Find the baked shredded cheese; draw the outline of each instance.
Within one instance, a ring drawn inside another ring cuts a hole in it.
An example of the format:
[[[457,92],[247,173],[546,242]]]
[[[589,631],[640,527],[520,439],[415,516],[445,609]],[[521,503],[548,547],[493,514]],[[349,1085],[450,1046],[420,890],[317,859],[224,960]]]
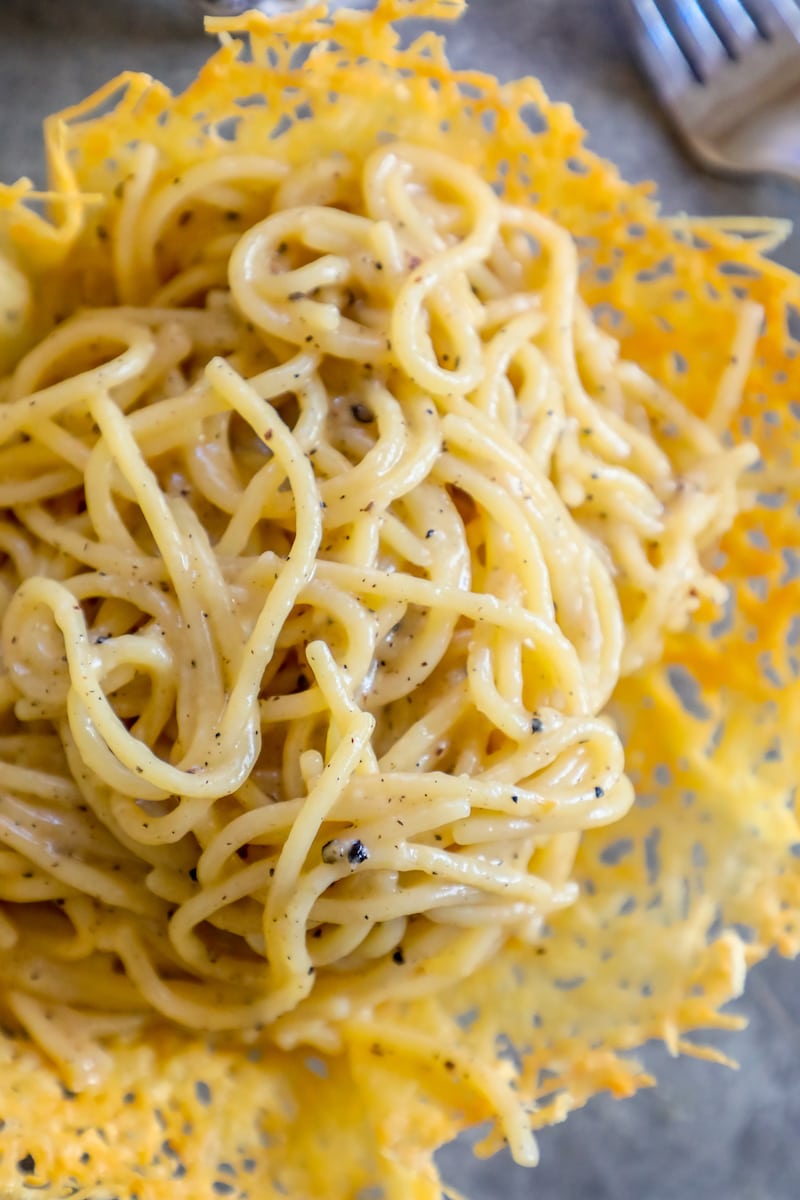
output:
[[[610,827],[589,828],[566,856],[578,899],[548,911],[544,939],[513,938],[448,987],[383,1001],[368,1013],[349,1012],[330,1041],[326,1017],[303,1027],[280,1036],[193,1033],[164,1024],[116,1028],[109,1042],[100,1018],[85,1047],[92,1066],[74,1091],[63,1073],[73,1049],[68,1016],[32,1004],[24,988],[14,994],[0,1042],[0,1192],[16,1194],[24,1183],[54,1195],[172,1197],[228,1195],[349,1197],[377,1183],[388,1197],[439,1197],[433,1151],[464,1129],[490,1118],[486,1153],[509,1141],[520,1160],[536,1159],[531,1129],[560,1119],[601,1090],[623,1097],[651,1082],[628,1052],[655,1036],[677,1052],[722,1058],[690,1038],[697,1029],[738,1027],[722,1007],[742,990],[746,969],[772,948],[797,953],[800,876],[792,848],[799,841],[794,796],[800,750],[788,734],[798,695],[797,404],[800,376],[789,318],[800,303],[798,279],[762,257],[782,230],[728,223],[662,220],[647,186],[631,186],[583,147],[583,134],[567,107],[550,103],[534,79],[503,85],[479,72],[453,72],[439,38],[430,33],[401,49],[392,22],[403,16],[451,19],[464,7],[453,0],[384,0],[375,13],[326,12],[322,6],[270,19],[256,14],[208,22],[222,46],[185,93],[176,97],[144,75],[127,74],[45,126],[51,178],[44,216],[27,181],[0,189],[0,249],[4,257],[0,358],[4,367],[80,304],[110,305],[107,237],[136,207],[125,187],[146,180],[150,154],[179,181],[225,154],[263,157],[266,144],[294,171],[343,147],[359,162],[388,139],[456,159],[502,193],[503,204],[532,210],[572,234],[581,255],[580,294],[588,316],[620,342],[626,388],[668,424],[671,398],[735,443],[755,442],[761,457],[747,475],[749,506],[725,537],[716,567],[732,596],[721,614],[713,587],[686,628],[667,631],[662,662],[637,652],[610,699],[638,802]],[[342,727],[367,740],[333,666],[312,651],[316,682]],[[124,237],[115,272],[132,307],[151,295],[140,260],[124,259]],[[559,837],[541,851],[541,875],[562,882],[564,845]],[[219,366],[215,383],[225,395],[244,395]],[[99,399],[94,419],[114,434],[114,415]],[[504,1037],[519,1051],[519,1068],[501,1052]],[[15,931],[0,922],[0,951]],[[59,1070],[57,1035],[69,1045]]]

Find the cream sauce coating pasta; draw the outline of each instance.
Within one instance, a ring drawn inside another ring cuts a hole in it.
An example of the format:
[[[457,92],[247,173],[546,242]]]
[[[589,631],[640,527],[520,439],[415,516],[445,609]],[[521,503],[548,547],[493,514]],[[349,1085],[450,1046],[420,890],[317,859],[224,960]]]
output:
[[[471,167],[422,147],[390,142],[359,163],[339,154],[295,169],[265,156],[224,155],[163,180],[154,148],[141,146],[110,237],[117,305],[77,312],[44,336],[1,386],[0,449],[2,651],[0,757],[0,1003],[75,1076],[95,1077],[102,1057],[95,1040],[154,1014],[202,1031],[267,1028],[279,1045],[337,1046],[337,1022],[373,1011],[383,1000],[424,995],[473,970],[511,937],[535,944],[549,915],[575,898],[570,871],[581,831],[619,818],[633,801],[620,739],[606,709],[618,679],[659,657],[665,632],[683,628],[698,603],[726,596],[703,560],[737,513],[737,481],[755,454],[722,438],[743,378],[729,371],[705,423],[620,355],[578,296],[578,251],[568,233],[539,212],[505,204]],[[761,313],[743,307],[739,359],[751,354]],[[207,227],[188,259],[170,251]]]

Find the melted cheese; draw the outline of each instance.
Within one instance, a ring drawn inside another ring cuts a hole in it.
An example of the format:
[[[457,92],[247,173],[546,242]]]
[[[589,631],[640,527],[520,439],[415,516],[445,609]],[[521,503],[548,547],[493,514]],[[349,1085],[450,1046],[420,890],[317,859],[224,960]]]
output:
[[[347,1028],[343,1052],[322,1062],[303,1052],[203,1040],[169,1029],[111,1047],[112,1070],[105,1084],[73,1096],[32,1046],[9,1033],[0,1038],[0,1192],[16,1195],[23,1183],[95,1196],[190,1197],[221,1195],[348,1197],[377,1182],[388,1197],[431,1198],[440,1195],[432,1151],[464,1128],[497,1115],[498,1091],[512,1081],[535,1126],[558,1120],[602,1089],[624,1097],[650,1081],[625,1052],[656,1036],[676,1050],[707,1054],[687,1037],[698,1028],[737,1025],[719,1009],[742,989],[745,969],[773,946],[792,954],[799,948],[800,878],[792,848],[799,838],[792,790],[800,768],[798,740],[784,739],[800,697],[795,647],[800,591],[795,555],[798,455],[800,369],[786,324],[789,305],[800,305],[799,281],[723,229],[695,222],[691,230],[660,220],[648,187],[628,185],[583,146],[583,134],[567,107],[550,103],[534,79],[502,86],[482,73],[451,71],[439,40],[430,34],[401,50],[389,21],[397,16],[449,17],[462,6],[445,0],[387,0],[376,14],[324,14],[320,7],[270,21],[260,16],[209,22],[223,44],[187,91],[177,98],[145,76],[127,75],[46,124],[53,190],[46,218],[34,212],[25,182],[0,190],[0,244],[35,291],[43,325],[57,315],[65,293],[90,286],[104,219],[102,197],[113,197],[136,141],[151,142],[179,172],[234,142],[243,154],[280,135],[289,161],[304,162],[341,144],[367,145],[386,133],[454,153],[503,185],[510,200],[533,202],[582,239],[584,298],[610,323],[626,354],[705,416],[719,376],[721,351],[733,338],[742,289],[765,310],[765,324],[738,424],[761,448],[774,498],[759,499],[725,542],[723,576],[735,591],[729,622],[713,628],[711,611],[667,646],[666,664],[623,682],[613,700],[642,802],[617,826],[585,836],[576,863],[582,899],[554,920],[542,955],[512,944],[493,963],[440,997],[388,1008],[373,1025]],[[0,328],[7,356],[35,332],[22,286],[23,314]],[[521,1069],[497,1054],[500,1033],[521,1050]],[[398,1051],[397,1028],[414,1031],[413,1053]],[[681,672],[694,699],[684,705],[672,684]],[[295,66],[297,51],[316,45],[311,64]],[[732,925],[750,927],[747,945]],[[501,1135],[490,1134],[484,1149],[495,1149]]]

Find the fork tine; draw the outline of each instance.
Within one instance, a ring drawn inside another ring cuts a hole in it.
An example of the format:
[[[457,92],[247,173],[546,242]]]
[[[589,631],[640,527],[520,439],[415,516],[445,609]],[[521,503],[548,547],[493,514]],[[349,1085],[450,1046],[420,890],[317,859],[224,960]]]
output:
[[[759,35],[758,29],[741,0],[706,0],[706,9],[707,15],[731,53],[735,55],[741,54]]]
[[[685,90],[687,86],[695,82],[692,70],[667,23],[653,0],[625,0],[624,11],[635,45],[653,85],[658,93],[666,103]]]
[[[702,82],[706,82],[716,69],[727,57],[727,52],[714,27],[709,21],[697,0],[662,0],[661,7],[667,22],[674,31],[676,38],[681,44],[695,71]]]
[[[796,40],[800,42],[800,10],[793,0],[748,0],[748,7],[754,20],[768,37],[775,37],[788,34]]]

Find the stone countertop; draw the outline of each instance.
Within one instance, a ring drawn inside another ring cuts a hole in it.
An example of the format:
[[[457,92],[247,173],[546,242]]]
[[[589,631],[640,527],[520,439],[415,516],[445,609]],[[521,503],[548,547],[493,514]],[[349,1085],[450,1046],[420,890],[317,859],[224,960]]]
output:
[[[800,1190],[800,966],[773,959],[754,971],[738,1009],[751,1019],[747,1032],[712,1039],[742,1063],[739,1073],[692,1060],[670,1061],[660,1046],[645,1051],[646,1065],[659,1076],[659,1088],[622,1103],[600,1096],[564,1124],[541,1134],[542,1164],[534,1173],[518,1168],[502,1155],[485,1162],[474,1161],[462,1142],[441,1152],[440,1160],[446,1179],[478,1200],[687,1200],[795,1200]],[[800,188],[777,182],[741,183],[714,179],[694,168],[676,145],[633,64],[611,0],[472,0],[467,16],[449,40],[453,62],[488,69],[505,78],[532,72],[540,77],[552,97],[572,102],[595,150],[617,162],[626,178],[657,180],[665,211],[704,214],[755,214],[800,218]],[[193,0],[0,0],[0,178],[8,181],[24,173],[42,181],[39,122],[49,112],[73,102],[124,68],[144,69],[176,88],[187,82],[208,52]],[[778,256],[800,270],[800,236],[796,233]]]

